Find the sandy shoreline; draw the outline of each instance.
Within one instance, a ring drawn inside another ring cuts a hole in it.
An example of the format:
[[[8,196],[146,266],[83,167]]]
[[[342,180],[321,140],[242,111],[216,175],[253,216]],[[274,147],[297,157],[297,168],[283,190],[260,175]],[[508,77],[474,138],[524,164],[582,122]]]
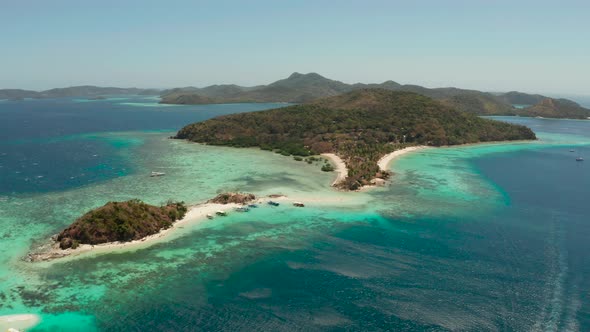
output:
[[[158,242],[166,238],[177,229],[181,228],[189,223],[193,224],[207,220],[207,214],[215,215],[216,211],[223,211],[228,212],[242,205],[236,204],[229,204],[205,203],[190,207],[185,216],[181,219],[173,223],[171,227],[139,240],[135,240],[127,242],[112,242],[94,245],[84,244],[75,249],[69,249],[63,250],[59,248],[59,243],[56,242],[41,248],[38,253],[29,254],[28,258],[32,261],[47,261],[60,258],[78,256],[88,252],[97,253],[108,253],[123,249],[138,249]]]
[[[84,244],[75,249],[69,249],[63,250],[59,248],[59,243],[54,241],[36,249],[32,252],[28,254],[25,260],[33,262],[48,262],[56,260],[60,261],[65,258],[72,258],[89,254],[100,254],[117,252],[122,251],[130,251],[145,248],[157,243],[165,241],[179,229],[183,228],[188,225],[193,225],[209,221],[207,214],[214,215],[213,223],[218,218],[224,218],[216,215],[216,211],[223,211],[230,214],[238,207],[244,206],[248,204],[257,204],[261,205],[266,204],[271,200],[283,203],[293,203],[297,200],[281,195],[272,195],[267,197],[257,198],[256,200],[246,204],[241,204],[231,203],[227,204],[211,203],[204,203],[190,206],[185,216],[181,219],[173,223],[170,228],[161,230],[160,232],[146,237],[142,239],[126,242],[112,242],[94,245]],[[322,203],[322,201],[310,199],[299,199],[298,201],[307,203],[311,202]]]
[[[320,155],[324,157],[325,157],[331,161],[334,164],[337,175],[336,179],[332,182],[331,186],[335,186],[345,180],[348,175],[348,169],[346,165],[342,159],[340,157],[333,153],[324,153]]]
[[[396,159],[406,154],[422,149],[427,148],[427,146],[413,146],[398,150],[397,150],[386,155],[380,158],[378,162],[378,165],[381,171],[389,171],[390,164]],[[345,163],[338,155],[331,153],[325,153],[320,155],[327,158],[335,165],[335,172],[338,172],[336,179],[332,182],[331,186],[336,186],[340,183],[345,180],[348,175],[348,169]],[[373,179],[374,185],[363,186],[360,190],[364,190],[375,186],[381,184],[384,180],[375,178],[377,179]]]
[[[420,150],[428,147],[426,146],[410,146],[412,147],[407,147],[403,149],[392,152],[380,158],[378,162],[378,165],[381,171],[388,171],[390,167],[390,164],[396,159],[406,154],[419,150]]]

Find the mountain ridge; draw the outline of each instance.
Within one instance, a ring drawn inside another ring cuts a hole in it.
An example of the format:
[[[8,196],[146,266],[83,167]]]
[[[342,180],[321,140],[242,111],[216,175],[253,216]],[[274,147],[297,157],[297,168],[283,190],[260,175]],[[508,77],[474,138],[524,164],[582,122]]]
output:
[[[506,115],[535,116],[539,111],[531,107],[535,104],[548,97],[536,94],[530,94],[514,91],[506,93],[496,94],[475,90],[452,87],[428,88],[411,84],[400,84],[391,80],[380,83],[359,83],[349,84],[339,81],[330,79],[316,73],[303,74],[295,72],[285,78],[268,84],[249,88],[234,85],[231,93],[221,93],[218,85],[202,88],[183,88],[163,92],[161,96],[161,103],[168,104],[215,103],[281,102],[298,103],[305,103],[320,98],[334,96],[356,90],[370,88],[382,89],[417,93],[437,100],[448,106],[467,112],[479,115]],[[590,109],[587,116],[583,108],[574,111],[560,112],[564,104],[559,104],[559,106],[543,113],[547,117],[566,117],[585,118],[590,116]],[[518,109],[512,105],[523,105],[526,107]]]

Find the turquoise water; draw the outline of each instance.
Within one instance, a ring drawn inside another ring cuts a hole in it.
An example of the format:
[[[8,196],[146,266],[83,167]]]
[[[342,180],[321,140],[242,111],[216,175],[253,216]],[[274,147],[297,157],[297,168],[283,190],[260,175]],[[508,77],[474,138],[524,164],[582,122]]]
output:
[[[471,330],[586,330],[590,327],[588,293],[587,235],[590,231],[584,202],[590,183],[587,165],[574,162],[575,155],[590,155],[590,123],[582,121],[499,118],[528,124],[542,140],[531,143],[498,144],[422,150],[396,161],[392,167],[396,174],[386,187],[359,193],[338,193],[329,187],[333,174],[321,172],[318,165],[311,165],[261,150],[211,147],[166,139],[174,132],[153,124],[148,131],[114,130],[51,136],[58,141],[85,141],[108,146],[105,159],[128,171],[81,185],[76,183],[57,189],[5,191],[0,201],[0,314],[37,313],[43,319],[34,331],[215,330],[397,330],[422,331]],[[250,191],[260,195],[279,193],[311,201],[304,210],[285,206],[259,208],[248,213],[186,226],[168,240],[140,250],[92,256],[62,262],[33,264],[21,260],[31,247],[62,229],[83,212],[111,200],[138,198],[154,204],[173,198],[196,204],[226,190]],[[161,107],[120,106],[128,99],[77,104],[110,103],[129,111],[148,109],[141,115],[147,118]],[[153,170],[166,171],[166,177],[150,178],[147,174]],[[100,174],[101,167],[87,171]],[[179,106],[179,112],[192,112]]]

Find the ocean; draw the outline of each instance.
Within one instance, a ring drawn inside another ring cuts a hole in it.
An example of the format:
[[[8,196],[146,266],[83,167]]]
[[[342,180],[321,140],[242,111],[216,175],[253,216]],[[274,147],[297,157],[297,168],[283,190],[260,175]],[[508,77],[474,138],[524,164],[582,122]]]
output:
[[[329,187],[333,174],[320,171],[320,167],[261,150],[214,147],[167,139],[183,125],[218,115],[274,108],[280,104],[250,104],[183,106],[161,106],[154,97],[130,97],[91,101],[67,99],[0,103],[0,315],[34,313],[43,319],[32,331],[258,330],[281,331],[359,330],[382,331],[580,331],[590,330],[590,280],[588,207],[584,204],[590,191],[589,167],[574,157],[590,157],[590,121],[496,117],[502,121],[517,122],[531,127],[541,139],[530,143],[489,144],[422,150],[406,155],[391,166],[395,175],[385,187],[358,193],[341,193]],[[170,239],[145,248],[46,263],[28,263],[22,259],[30,249],[70,224],[77,216],[108,201],[138,198],[156,205],[173,198],[194,204],[231,189],[263,195],[279,193],[312,201],[303,210],[288,206],[266,207],[182,228]],[[149,178],[149,171],[166,171],[164,178]]]

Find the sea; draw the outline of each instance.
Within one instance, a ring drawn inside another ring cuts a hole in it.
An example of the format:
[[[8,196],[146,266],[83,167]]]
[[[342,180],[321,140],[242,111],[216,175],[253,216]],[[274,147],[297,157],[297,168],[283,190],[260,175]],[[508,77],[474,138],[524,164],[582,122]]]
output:
[[[255,111],[284,106],[280,104],[160,105],[154,96],[113,96],[104,100],[60,99],[0,101],[0,315],[35,314],[42,320],[28,331],[512,331],[590,331],[590,313],[590,121],[500,117],[493,119],[530,126],[540,139],[533,142],[496,143],[420,150],[402,157],[390,165],[394,175],[386,186],[361,192],[338,192],[329,186],[335,174],[320,171],[321,163],[309,164],[267,151],[207,146],[169,138],[184,125],[224,114]],[[80,214],[109,202],[137,198],[151,204],[161,204],[172,198],[196,205],[224,191],[245,191],[259,195],[282,194],[309,202],[305,208],[261,206],[253,210],[184,226],[166,240],[139,248],[42,263],[26,262],[27,253],[75,220]],[[164,177],[149,177],[151,171],[166,172]]]

